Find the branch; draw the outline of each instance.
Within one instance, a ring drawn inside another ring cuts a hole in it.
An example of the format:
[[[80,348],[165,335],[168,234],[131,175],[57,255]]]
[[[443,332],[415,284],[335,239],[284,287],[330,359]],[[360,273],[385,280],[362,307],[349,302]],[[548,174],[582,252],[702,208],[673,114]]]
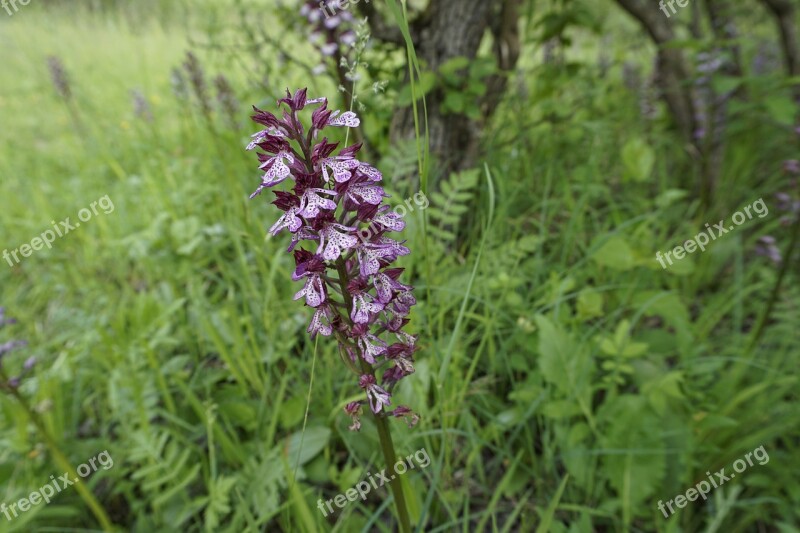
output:
[[[641,23],[658,48],[659,86],[677,124],[686,139],[691,141],[696,127],[695,108],[691,92],[686,83],[689,78],[689,71],[682,50],[667,45],[675,39],[675,34],[666,16],[659,10],[653,8],[653,4],[645,0],[617,0],[618,4]]]
[[[800,76],[800,46],[798,42],[797,30],[794,23],[794,8],[790,0],[762,0],[765,5],[773,14],[777,19],[781,35],[782,46],[787,69],[791,76]],[[796,93],[800,98],[800,87],[797,87]]]
[[[520,23],[520,11],[522,0],[503,0],[499,7],[499,15],[495,19],[490,28],[494,41],[493,46],[500,73],[491,77],[487,82],[489,89],[483,102],[484,116],[491,116],[498,105],[507,87],[509,74],[516,68],[521,52]]]

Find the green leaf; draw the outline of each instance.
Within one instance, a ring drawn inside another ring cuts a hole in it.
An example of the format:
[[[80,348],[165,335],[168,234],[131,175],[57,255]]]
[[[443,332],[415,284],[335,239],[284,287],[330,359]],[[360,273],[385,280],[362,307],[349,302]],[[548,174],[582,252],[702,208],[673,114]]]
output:
[[[655,205],[660,208],[664,208],[684,198],[689,194],[688,191],[681,189],[668,189],[658,196],[655,201]]]
[[[208,505],[205,510],[205,523],[207,530],[217,530],[220,523],[220,518],[223,518],[231,512],[230,499],[230,492],[238,481],[236,477],[228,476],[222,476],[212,481],[212,489],[210,492]]]
[[[655,152],[644,140],[636,138],[631,140],[626,143],[622,150],[622,160],[630,177],[637,182],[644,182],[650,177],[655,161]]]
[[[580,405],[570,400],[555,400],[547,403],[542,409],[542,413],[549,418],[560,419],[570,418],[581,414]]]
[[[618,355],[618,348],[616,344],[609,338],[604,338],[600,343],[600,348],[602,352],[610,356]],[[602,368],[606,369],[605,366]]]
[[[467,96],[460,92],[451,91],[446,93],[443,103],[443,110],[455,113],[462,113],[468,106]]]
[[[417,100],[419,100],[430,92],[436,85],[436,74],[429,71],[421,72],[421,75],[417,85],[415,88],[417,92]],[[412,103],[412,96],[410,83],[402,87],[398,92],[397,99],[397,104],[401,106],[410,106]]]
[[[598,412],[598,420],[604,429],[600,443],[606,454],[602,455],[602,466],[600,470],[607,478],[611,486],[617,493],[622,505],[623,524],[630,523],[637,509],[649,504],[652,497],[662,496],[657,491],[660,487],[666,471],[666,454],[662,434],[662,421],[649,407],[642,396],[622,395],[608,401]]]
[[[499,72],[495,59],[485,58],[477,58],[471,61],[469,74],[471,79],[476,80],[480,80]]]
[[[617,270],[624,271],[632,269],[636,263],[636,258],[633,250],[624,239],[618,236],[613,236],[604,243],[599,249],[595,251],[592,257],[598,264]]]
[[[431,222],[429,228],[432,234],[441,241],[452,242],[457,235],[449,229],[457,227],[470,212],[467,204],[473,197],[473,191],[477,185],[479,173],[478,169],[473,169],[451,174],[449,178],[440,183],[440,191],[435,191],[429,194],[430,200],[430,205],[427,211]]]
[[[735,91],[743,84],[744,80],[739,77],[721,75],[713,76],[712,83],[712,87],[715,93],[720,94],[727,94]]]
[[[295,396],[284,401],[279,412],[279,417],[282,427],[287,428],[292,428],[298,424],[303,418],[305,411],[307,399],[302,396]]]
[[[469,66],[470,61],[467,57],[457,56],[443,63],[439,68],[439,72],[445,82],[451,85],[456,86],[460,84],[461,80],[465,77],[464,74],[459,72],[463,70]]]
[[[603,298],[601,294],[591,289],[583,289],[578,295],[576,307],[579,320],[587,320],[593,318],[598,317],[603,315]]]
[[[539,332],[538,349],[539,353],[538,364],[545,380],[554,385],[568,396],[586,401],[590,393],[589,381],[593,368],[592,361],[587,357],[586,350],[579,348],[563,330],[554,324],[545,315],[536,315],[534,318]]]
[[[304,465],[322,451],[327,444],[331,434],[330,428],[319,426],[315,426],[306,428],[304,437],[302,431],[292,434],[287,440],[289,463],[293,469],[299,457],[300,465]]]
[[[683,372],[673,371],[647,382],[642,385],[642,393],[647,397],[650,404],[659,415],[666,415],[671,400],[682,400],[684,395],[681,389],[681,385],[684,380]]]
[[[690,346],[695,342],[690,313],[687,307],[677,294],[663,291],[641,291],[633,296],[633,305],[641,308],[645,316],[659,316],[673,329],[681,345],[684,349]]]
[[[796,108],[792,99],[785,95],[774,95],[766,99],[765,106],[770,116],[776,121],[787,126],[791,126],[794,124],[794,120]]]
[[[537,528],[536,533],[546,533],[550,531],[553,523],[554,515],[560,501],[569,478],[569,474],[564,476],[564,477],[546,509],[543,513],[541,522]]]

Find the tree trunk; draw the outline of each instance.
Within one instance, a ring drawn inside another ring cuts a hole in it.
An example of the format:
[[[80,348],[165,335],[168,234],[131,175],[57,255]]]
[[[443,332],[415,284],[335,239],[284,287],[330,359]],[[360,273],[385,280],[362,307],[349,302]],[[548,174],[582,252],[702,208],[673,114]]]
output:
[[[781,34],[781,42],[787,71],[791,77],[800,76],[800,43],[798,39],[796,23],[795,20],[796,16],[794,7],[791,0],[763,0],[763,2],[776,18]],[[800,85],[796,85],[794,92],[795,99],[800,106]]]
[[[659,74],[658,83],[663,97],[666,102],[679,129],[686,140],[692,142],[698,127],[691,88],[686,83],[689,78],[689,71],[683,54],[680,49],[667,46],[675,37],[667,16],[658,9],[656,4],[646,0],[617,0],[618,4],[641,23],[658,48],[657,65]]]
[[[743,86],[735,91],[725,94],[718,94],[713,88],[711,82],[712,72],[706,72],[704,76],[705,90],[705,100],[703,104],[707,110],[706,125],[706,136],[703,146],[703,173],[705,180],[702,198],[707,206],[719,185],[725,154],[724,134],[728,120],[728,103],[732,97],[744,97],[744,90]],[[740,49],[735,43],[738,35],[732,14],[733,6],[731,0],[706,0],[706,6],[711,28],[716,42],[727,43],[710,51],[709,63],[721,62],[720,69],[726,76],[742,78],[743,73]]]
[[[519,7],[522,0],[431,0],[426,12],[411,23],[411,31],[417,54],[425,70],[435,72],[446,62],[457,57],[476,58],[481,43],[488,30],[494,37],[494,50],[500,70],[506,73],[514,69],[520,54],[519,25]],[[442,172],[446,173],[472,167],[476,162],[482,121],[476,121],[463,114],[444,112],[442,108],[445,93],[437,87],[426,95],[430,150]],[[507,84],[507,75],[497,75],[485,80],[488,88],[486,96],[473,104],[479,107],[485,120],[491,117],[499,104]],[[402,40],[397,31],[384,21],[373,5],[364,3],[361,11],[368,16],[374,37],[401,45]],[[391,142],[412,138],[415,134],[413,108],[400,108],[395,111],[391,127]]]

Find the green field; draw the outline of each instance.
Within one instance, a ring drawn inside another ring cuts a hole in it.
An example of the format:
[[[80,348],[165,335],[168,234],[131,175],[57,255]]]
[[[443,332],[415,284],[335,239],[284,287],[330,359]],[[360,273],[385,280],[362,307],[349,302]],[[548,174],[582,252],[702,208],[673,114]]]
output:
[[[419,336],[414,372],[393,393],[422,417],[415,427],[389,419],[397,455],[414,456],[417,467],[401,477],[412,522],[423,531],[685,532],[800,531],[800,386],[800,296],[796,220],[781,209],[776,193],[800,196],[797,181],[782,165],[800,154],[785,77],[768,73],[748,80],[749,99],[732,109],[717,192],[709,203],[697,196],[698,171],[690,150],[669,127],[664,106],[654,101],[652,118],[641,117],[642,98],[623,84],[623,62],[649,69],[650,45],[632,20],[606,1],[586,5],[606,33],[577,29],[561,63],[543,62],[541,45],[529,43],[495,115],[482,126],[485,152],[472,168],[453,174],[418,173],[417,144],[394,145],[386,134],[395,100],[407,99],[405,51],[366,57],[385,64],[361,73],[359,115],[392,207],[423,193],[431,205],[408,213],[402,238],[412,253],[397,260],[417,297],[408,329]],[[262,196],[249,201],[260,179],[255,154],[244,149],[258,126],[249,121],[251,103],[273,111],[284,90],[308,87],[310,96],[328,95],[338,110],[337,80],[310,74],[275,51],[260,64],[237,44],[238,9],[248,9],[265,31],[313,68],[315,49],[273,2],[33,2],[9,16],[0,11],[0,251],[20,251],[0,260],[0,305],[18,322],[1,328],[0,341],[27,340],[1,360],[5,378],[17,374],[31,355],[37,362],[17,387],[0,389],[0,502],[10,505],[105,451],[114,462],[17,517],[0,514],[0,532],[102,531],[101,514],[120,531],[398,531],[394,499],[386,486],[324,517],[318,506],[386,467],[372,417],[363,416],[361,432],[351,432],[343,406],[364,396],[341,361],[335,340],[306,334],[312,311],[297,300],[288,236],[267,234],[280,212]],[[192,50],[209,79],[224,73],[237,95],[235,113],[203,112],[194,95],[176,94],[173,77]],[[756,459],[739,474],[666,518],[658,507],[750,454]],[[656,258],[712,226],[752,206],[742,224],[664,269]],[[775,29],[768,17],[756,14],[743,27],[742,54],[749,65]],[[51,55],[62,60],[72,96],[60,95],[47,67]],[[779,265],[757,253],[758,239],[770,234],[784,257]],[[34,240],[69,218],[73,228],[44,248]],[[388,92],[372,92],[372,83],[386,80]]]

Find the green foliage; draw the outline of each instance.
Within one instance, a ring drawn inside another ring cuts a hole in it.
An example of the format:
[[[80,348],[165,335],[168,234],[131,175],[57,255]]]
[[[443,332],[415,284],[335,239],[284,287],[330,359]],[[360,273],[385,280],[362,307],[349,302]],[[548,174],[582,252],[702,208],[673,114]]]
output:
[[[717,91],[746,87],[750,100],[733,104],[720,190],[712,206],[701,208],[693,193],[694,157],[667,127],[663,112],[642,119],[638,94],[622,86],[617,72],[623,58],[643,59],[630,22],[587,3],[558,1],[556,10],[531,13],[537,39],[570,34],[564,63],[540,64],[530,48],[495,119],[485,126],[486,167],[451,174],[429,192],[424,145],[394,145],[379,154],[391,200],[398,203],[424,188],[431,204],[406,215],[408,256],[400,260],[418,290],[410,327],[421,336],[415,375],[395,390],[395,402],[415,405],[423,419],[414,430],[392,419],[393,438],[401,456],[426,448],[432,463],[403,475],[410,506],[425,531],[796,531],[800,523],[798,359],[800,353],[797,270],[790,268],[763,337],[752,352],[745,345],[777,279],[776,266],[753,252],[756,239],[770,233],[784,251],[789,237],[772,200],[775,192],[790,190],[779,163],[797,155],[787,127],[788,88],[784,75],[714,78]],[[67,457],[75,466],[107,448],[116,463],[85,482],[115,522],[125,531],[392,531],[391,497],[384,487],[323,518],[316,501],[330,499],[382,469],[373,423],[365,417],[361,433],[351,433],[341,408],[356,397],[332,342],[311,342],[305,331],[311,313],[295,301],[285,240],[264,237],[277,213],[265,200],[247,201],[259,175],[244,151],[248,135],[207,123],[197,111],[171,94],[169,74],[190,44],[181,27],[228,20],[224,5],[154,22],[140,6],[132,29],[122,16],[42,10],[33,3],[4,24],[0,146],[2,248],[14,249],[106,193],[117,207],[13,267],[0,266],[0,301],[20,322],[0,334],[29,340],[29,347],[2,360],[16,370],[30,354],[40,362],[22,388]],[[0,395],[0,502],[15,502],[61,472],[43,439],[15,399]],[[458,58],[431,74],[419,64],[412,98],[436,87],[446,91],[448,112],[471,113],[494,63]],[[0,517],[0,531],[97,530],[97,524],[74,489],[10,522]],[[764,197],[771,215],[755,220],[664,271],[653,257],[757,198]],[[259,105],[288,87],[309,82],[317,95],[335,86],[265,54],[258,68],[271,73],[266,90],[234,61],[216,68]],[[770,458],[666,520],[656,507],[763,444]],[[43,58],[60,52],[73,81],[80,126],[49,85]],[[589,29],[602,21],[620,32],[607,49],[616,62],[605,77],[594,66],[599,41]],[[141,86],[153,109],[153,124],[136,119],[128,98],[132,85]],[[360,115],[380,135],[392,95]],[[286,31],[283,44],[301,51],[308,43]],[[745,38],[742,51],[751,54],[757,45]]]
[[[447,246],[455,241],[458,228],[469,211],[469,206],[474,196],[481,170],[474,169],[451,174],[450,178],[443,180],[439,183],[440,191],[435,191],[430,194],[430,205],[427,210],[427,215],[430,221],[429,232],[440,241],[440,246]]]
[[[649,178],[655,163],[655,151],[641,139],[632,139],[625,144],[622,150],[622,160],[626,168],[628,175],[635,181],[641,182],[645,181]]]
[[[434,90],[442,90],[442,114],[462,114],[477,121],[481,116],[479,101],[487,92],[486,78],[499,72],[494,59],[483,57],[471,59],[459,56],[444,62],[435,72],[429,71],[424,71],[420,79],[418,99]],[[403,105],[410,105],[412,100],[410,86],[405,86],[398,92],[398,104]]]

